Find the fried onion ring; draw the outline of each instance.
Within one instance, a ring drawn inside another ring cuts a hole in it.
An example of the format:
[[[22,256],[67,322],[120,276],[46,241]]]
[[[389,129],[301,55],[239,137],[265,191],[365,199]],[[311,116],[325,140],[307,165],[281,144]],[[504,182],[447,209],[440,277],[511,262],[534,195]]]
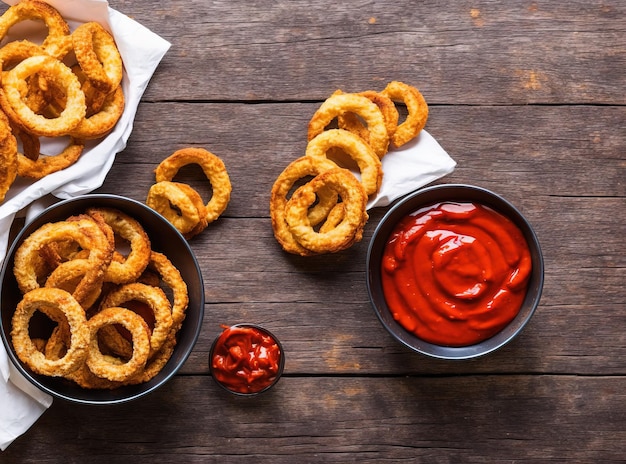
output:
[[[324,131],[327,126],[337,117],[345,113],[355,113],[366,122],[369,133],[369,144],[380,159],[387,153],[389,143],[389,136],[387,132],[383,115],[378,106],[366,97],[361,95],[353,94],[343,94],[335,93],[322,103],[322,104],[314,114],[308,125],[308,140],[311,140]]]
[[[89,140],[103,137],[111,131],[115,126],[123,113],[125,106],[125,98],[121,86],[118,86],[113,92],[106,96],[99,110],[90,116],[86,115],[84,119],[73,129],[68,134],[76,138]]]
[[[75,163],[80,157],[84,150],[84,141],[73,138],[71,138],[65,149],[61,153],[54,155],[40,155],[34,159],[22,153],[17,153],[17,167],[19,176],[38,180],[48,175],[67,168]]]
[[[107,94],[111,92],[120,85],[123,74],[123,66],[122,59],[116,46],[114,38],[98,22],[87,22],[77,27],[72,34],[72,42],[77,61],[85,74],[95,88]]]
[[[380,188],[383,176],[382,163],[371,147],[358,136],[344,129],[331,129],[322,132],[309,142],[306,149],[306,156],[317,158],[327,158],[327,153],[330,149],[337,148],[351,157],[357,164],[361,172],[361,181],[368,196],[377,193]]]
[[[129,309],[118,307],[107,307],[92,317],[88,322],[90,333],[90,343],[86,363],[90,370],[97,376],[113,381],[123,381],[138,373],[145,367],[150,351],[149,329],[144,319]],[[98,342],[98,331],[106,326],[111,326],[118,323],[130,332],[132,339],[132,356],[128,361],[123,363],[111,362],[101,353]]]
[[[150,260],[151,246],[150,240],[142,225],[138,221],[121,211],[111,208],[89,208],[86,213],[94,218],[100,216],[105,223],[112,229],[114,235],[128,242],[130,247],[130,251],[122,263],[112,260],[105,274],[104,281],[118,284],[122,284],[132,282],[139,278],[147,266]]]
[[[378,106],[383,115],[388,135],[391,139],[397,128],[399,117],[398,111],[393,101],[387,96],[375,91],[369,90],[370,91],[359,92],[358,94],[366,97]],[[357,115],[353,113],[345,113],[338,116],[338,124],[339,128],[345,129],[357,134],[364,140],[369,143],[369,132],[359,119]]]
[[[149,268],[155,271],[160,277],[166,286],[170,288],[173,294],[172,313],[172,331],[177,332],[180,328],[186,316],[186,311],[189,303],[188,288],[179,271],[167,257],[161,253],[153,251],[150,258]]]
[[[225,210],[230,200],[230,196],[232,189],[231,183],[225,166],[222,160],[211,152],[201,148],[194,148],[188,147],[176,151],[160,163],[155,170],[156,182],[172,181],[181,167],[191,164],[196,164],[201,167],[205,175],[210,182],[213,190],[212,196],[210,200],[206,205],[207,214],[206,219],[208,223],[215,221]]]
[[[25,127],[30,133],[40,136],[55,137],[65,135],[80,123],[86,114],[85,97],[78,79],[71,69],[58,60],[46,55],[36,55],[27,58],[3,75],[2,85],[6,100],[21,126]],[[21,89],[26,78],[40,72],[48,79],[58,84],[66,94],[66,106],[57,118],[47,118],[34,112],[23,100]]]
[[[69,26],[57,10],[44,2],[33,0],[23,0],[18,3],[8,8],[0,18],[0,39],[4,38],[11,27],[20,22],[27,20],[36,20],[43,21],[48,30],[48,34],[42,44],[42,48],[51,55],[57,57],[62,56],[67,48],[66,39],[70,32]]]
[[[270,213],[273,231],[276,239],[287,252],[304,256],[310,255],[315,253],[300,245],[289,229],[285,215],[285,210],[288,200],[287,196],[298,181],[309,176],[316,176],[327,170],[337,168],[336,164],[325,158],[318,158],[303,156],[293,161],[282,171],[273,184],[270,202]],[[331,189],[321,189],[317,192],[319,199],[317,212],[309,211],[308,218],[309,224],[316,224],[322,221],[337,202],[337,193]]]
[[[150,338],[150,357],[159,350],[165,341],[172,327],[172,311],[170,302],[162,289],[135,282],[123,285],[107,294],[101,304],[102,308],[124,306],[124,304],[134,300],[148,305],[154,314],[155,321]]]
[[[52,288],[39,288],[26,293],[23,298],[18,304],[12,319],[12,326],[11,337],[17,356],[32,370],[37,373],[50,376],[64,376],[79,368],[86,358],[88,353],[87,349],[89,344],[89,329],[87,325],[84,310],[72,296],[64,290]],[[70,339],[65,355],[57,359],[49,359],[41,352],[37,348],[29,335],[29,321],[37,310],[41,311],[60,325],[65,323],[69,325]]]
[[[399,124],[391,139],[394,146],[399,147],[416,137],[425,126],[428,116],[428,106],[422,94],[414,87],[399,81],[391,81],[381,93],[396,102],[403,102],[407,108],[408,114],[405,120]]]
[[[186,184],[168,181],[162,181],[154,184],[150,187],[146,201],[146,205],[153,209],[164,217],[182,234],[189,234],[202,220],[206,221],[206,208],[198,193],[194,190],[185,189]],[[197,197],[196,202],[192,197]],[[199,204],[197,198],[201,199]]]
[[[363,186],[350,171],[342,168],[334,168],[320,174],[294,192],[285,209],[285,216],[291,232],[299,243],[307,249],[317,253],[331,253],[343,250],[360,240],[367,217],[366,209],[367,197]],[[324,186],[329,186],[340,194],[345,209],[345,213],[341,221],[337,226],[326,232],[316,232],[310,224],[307,214],[309,208],[316,200],[316,192]]]
[[[11,131],[7,117],[0,110],[0,203],[4,200],[6,194],[16,178],[18,170],[17,155],[17,142]]]
[[[80,303],[86,300],[95,286],[101,284],[107,269],[111,261],[114,250],[108,238],[98,224],[93,219],[82,218],[74,220],[69,220],[45,224],[28,236],[16,251],[14,261],[14,274],[19,287],[24,294],[41,286],[38,280],[37,269],[39,250],[48,243],[70,239],[76,242],[84,249],[89,251],[87,259],[89,266],[84,276],[73,293],[74,298]]]

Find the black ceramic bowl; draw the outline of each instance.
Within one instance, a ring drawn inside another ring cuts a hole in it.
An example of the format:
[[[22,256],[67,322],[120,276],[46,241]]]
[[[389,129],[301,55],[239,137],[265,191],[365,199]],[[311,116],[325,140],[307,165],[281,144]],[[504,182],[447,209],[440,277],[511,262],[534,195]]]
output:
[[[10,360],[29,381],[43,391],[57,398],[78,403],[103,405],[121,403],[136,399],[156,390],[164,384],[175,374],[188,358],[198,338],[204,314],[204,291],[201,271],[194,255],[187,242],[166,219],[142,203],[123,197],[111,195],[93,194],[62,201],[51,206],[24,227],[11,246],[4,262],[0,276],[0,318],[2,340],[7,350]],[[112,390],[98,390],[84,389],[65,379],[49,377],[33,373],[22,363],[16,355],[11,342],[11,319],[16,306],[21,298],[13,272],[13,263],[16,250],[25,238],[45,223],[59,221],[96,206],[116,208],[128,214],[140,222],[150,237],[153,250],[161,252],[166,255],[179,270],[188,287],[189,295],[189,304],[183,325],[178,334],[178,342],[169,361],[155,377],[143,384],[125,386]]]
[[[434,186],[422,189],[410,194],[390,209],[378,225],[369,244],[367,259],[367,283],[370,300],[377,315],[383,325],[393,337],[409,348],[422,354],[437,358],[454,360],[474,358],[492,352],[506,344],[518,335],[531,318],[539,302],[542,291],[544,274],[544,264],[539,242],[530,224],[514,206],[502,197],[490,191],[476,186],[451,184]],[[397,223],[405,216],[421,208],[446,201],[473,202],[488,206],[512,220],[522,232],[529,246],[532,262],[532,270],[526,295],[520,310],[515,318],[499,332],[490,338],[476,344],[459,347],[442,346],[426,342],[407,330],[394,319],[386,303],[381,282],[381,261],[386,242]]]

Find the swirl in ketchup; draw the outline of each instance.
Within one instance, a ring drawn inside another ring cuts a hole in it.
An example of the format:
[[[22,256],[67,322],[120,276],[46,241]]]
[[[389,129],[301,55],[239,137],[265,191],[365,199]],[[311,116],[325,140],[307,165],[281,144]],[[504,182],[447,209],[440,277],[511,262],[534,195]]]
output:
[[[425,341],[442,346],[466,346],[480,342],[493,336],[515,318],[524,300],[532,266],[528,245],[522,233],[513,222],[501,214],[483,205],[463,202],[443,202],[421,209],[403,218],[394,229],[386,245],[382,261],[382,285],[386,301],[395,319],[406,329]]]
[[[227,389],[235,393],[248,394],[258,393],[268,388],[277,381],[283,367],[283,356],[280,344],[270,332],[257,326],[251,325],[237,325],[226,328],[215,341],[211,351],[211,371],[214,379]]]

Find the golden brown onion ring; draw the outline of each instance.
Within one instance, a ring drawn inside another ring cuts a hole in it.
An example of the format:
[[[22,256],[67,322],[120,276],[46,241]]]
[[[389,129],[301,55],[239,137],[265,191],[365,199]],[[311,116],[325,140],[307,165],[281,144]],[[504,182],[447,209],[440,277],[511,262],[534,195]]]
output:
[[[327,126],[337,117],[345,113],[355,113],[365,121],[369,132],[369,144],[377,155],[381,158],[387,153],[389,142],[389,136],[387,132],[383,115],[378,106],[366,97],[361,95],[353,94],[341,94],[335,93],[322,103],[322,104],[314,114],[308,125],[308,140],[310,141],[326,129]]]
[[[304,256],[314,254],[311,250],[307,250],[298,243],[289,229],[285,215],[285,210],[290,192],[299,180],[318,175],[325,171],[336,168],[336,164],[325,158],[318,158],[303,156],[291,162],[276,179],[272,187],[270,203],[270,213],[273,231],[276,239],[287,252]],[[337,193],[331,189],[320,189],[317,193],[319,202],[315,213],[308,211],[308,223],[314,225],[322,221],[337,202]]]
[[[116,125],[123,113],[125,106],[125,100],[122,88],[119,85],[112,93],[106,96],[99,110],[90,116],[86,115],[84,119],[73,129],[68,134],[74,137],[88,140],[101,138],[108,134]]]
[[[55,137],[65,135],[79,124],[86,114],[85,97],[77,77],[70,69],[61,62],[49,56],[37,55],[27,58],[3,75],[2,86],[5,96],[6,102],[15,115],[20,125],[26,128],[30,133],[40,136]],[[21,91],[27,78],[39,72],[63,89],[67,97],[65,107],[57,118],[47,118],[34,112],[23,100]]]
[[[206,217],[207,222],[210,223],[217,219],[225,210],[229,202],[232,188],[226,167],[221,159],[212,153],[204,149],[188,147],[178,150],[161,162],[155,170],[156,182],[167,181],[172,181],[180,169],[184,166],[191,164],[196,164],[201,167],[205,175],[210,182],[213,190],[212,196],[210,200],[206,205],[207,214]]]
[[[87,325],[84,310],[70,294],[64,290],[52,288],[38,288],[25,294],[23,298],[18,304],[12,318],[11,339],[17,355],[33,372],[50,376],[63,376],[79,368],[86,359],[89,342],[89,329]],[[70,341],[65,355],[57,359],[47,359],[43,353],[39,351],[31,339],[29,333],[29,323],[34,314],[38,309],[60,324],[68,323],[70,334]]]
[[[17,142],[12,133],[7,117],[0,110],[0,203],[4,200],[6,194],[16,178],[18,169],[17,156]]]
[[[105,272],[109,265],[114,251],[109,239],[97,223],[90,219],[83,218],[75,220],[70,220],[44,224],[30,235],[24,241],[16,250],[14,261],[14,274],[20,290],[25,293],[40,287],[37,276],[39,257],[39,251],[48,243],[67,240],[71,240],[79,243],[81,247],[89,252],[87,259],[90,265],[83,278],[77,286],[73,294],[74,298],[80,303],[86,300],[96,285],[101,285]]]
[[[413,86],[397,81],[391,81],[381,93],[396,102],[403,102],[407,108],[408,114],[405,120],[399,124],[395,132],[392,137],[392,142],[395,147],[399,147],[416,137],[426,124],[428,116],[428,106],[422,94]]]
[[[139,372],[145,367],[150,351],[149,329],[144,319],[139,315],[128,309],[120,307],[107,307],[92,317],[88,322],[90,333],[90,343],[86,363],[90,371],[99,377],[118,382],[126,380]],[[98,333],[104,326],[111,326],[118,323],[130,332],[132,339],[132,357],[124,363],[111,362],[101,353],[98,342]]]
[[[372,90],[360,92],[358,94],[366,97],[376,104],[382,112],[389,138],[392,137],[396,130],[399,118],[399,113],[393,101],[387,96]],[[348,130],[358,135],[364,140],[369,143],[369,132],[355,113],[345,113],[338,116],[338,127],[344,129]]]
[[[78,63],[89,80],[96,89],[108,94],[120,85],[123,74],[123,66],[122,59],[116,46],[115,41],[111,34],[107,31],[97,22],[89,22],[79,25],[72,34],[73,47]]]
[[[285,210],[286,220],[292,233],[298,242],[305,248],[317,253],[331,253],[343,250],[362,238],[363,229],[367,215],[366,210],[367,196],[362,185],[349,170],[341,168],[335,168],[322,173],[298,189],[287,203]],[[345,208],[345,212],[341,221],[336,227],[324,233],[316,232],[310,224],[307,215],[308,208],[315,202],[316,192],[324,186],[329,186],[339,194]]]
[[[368,196],[377,193],[380,188],[383,176],[382,163],[376,154],[369,145],[358,136],[344,129],[331,129],[322,132],[309,142],[306,149],[306,156],[312,157],[316,159],[326,158],[329,150],[337,148],[351,157],[357,164],[361,172],[361,181]]]
[[[151,250],[151,245],[150,240],[142,225],[135,219],[123,212],[113,208],[89,208],[86,213],[95,218],[100,217],[112,229],[114,236],[118,237],[128,242],[130,250],[126,258],[121,262],[112,260],[105,274],[104,281],[118,284],[122,284],[132,282],[139,278],[149,263]]]
[[[76,163],[82,154],[84,149],[84,141],[73,138],[70,138],[67,146],[61,153],[54,155],[44,155],[40,154],[36,159],[32,159],[24,154],[20,153],[17,154],[18,168],[18,176],[39,180],[48,175],[62,170]]]
[[[173,264],[168,257],[161,253],[153,251],[150,258],[149,268],[153,270],[158,274],[165,285],[171,289],[173,297],[172,308],[172,332],[177,332],[180,328],[186,316],[186,311],[189,303],[188,288],[179,270]]]
[[[44,2],[33,0],[23,0],[18,3],[8,8],[0,17],[0,39],[4,38],[11,27],[20,22],[27,20],[43,21],[48,30],[48,33],[41,46],[49,54],[58,58],[64,55],[67,48],[67,42],[66,40],[70,33],[69,26],[57,10]]]
[[[123,306],[130,301],[135,301],[146,304],[153,312],[155,320],[154,327],[150,338],[151,356],[159,350],[165,341],[172,327],[172,311],[170,302],[165,294],[161,289],[136,282],[123,285],[106,295],[101,304],[102,308]]]
[[[145,204],[166,218],[181,234],[188,234],[203,221],[206,223],[206,208],[199,194],[194,190],[191,191],[185,188],[186,184],[168,181],[162,181],[154,184],[150,187]]]

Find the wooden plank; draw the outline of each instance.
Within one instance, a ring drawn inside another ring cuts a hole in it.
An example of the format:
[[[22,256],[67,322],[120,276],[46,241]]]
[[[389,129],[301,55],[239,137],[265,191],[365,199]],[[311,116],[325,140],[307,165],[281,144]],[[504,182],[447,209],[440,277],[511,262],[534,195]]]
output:
[[[381,88],[390,79],[406,80],[421,88],[430,102],[445,104],[474,104],[581,103],[624,104],[626,98],[620,90],[626,86],[626,78],[623,73],[623,37],[626,26],[626,12],[622,4],[591,4],[583,1],[519,4],[507,2],[483,2],[476,4],[429,2],[360,2],[304,1],[274,2],[270,9],[264,2],[179,2],[161,5],[127,0],[115,0],[111,5],[134,18],[173,44],[146,93],[148,100],[270,100],[283,101],[320,100],[338,87],[349,91]]]
[[[423,460],[437,463],[548,462],[620,462],[626,452],[626,402],[624,377],[530,376],[508,376],[413,377],[283,378],[273,391],[256,399],[240,400],[230,397],[205,376],[177,377],[161,390],[135,402],[107,408],[98,408],[55,402],[36,425],[1,455],[2,462],[38,463],[43,462],[89,462],[94,464],[125,461],[163,463],[178,461],[197,463],[211,461],[292,463],[297,460],[307,462],[393,462]]]

